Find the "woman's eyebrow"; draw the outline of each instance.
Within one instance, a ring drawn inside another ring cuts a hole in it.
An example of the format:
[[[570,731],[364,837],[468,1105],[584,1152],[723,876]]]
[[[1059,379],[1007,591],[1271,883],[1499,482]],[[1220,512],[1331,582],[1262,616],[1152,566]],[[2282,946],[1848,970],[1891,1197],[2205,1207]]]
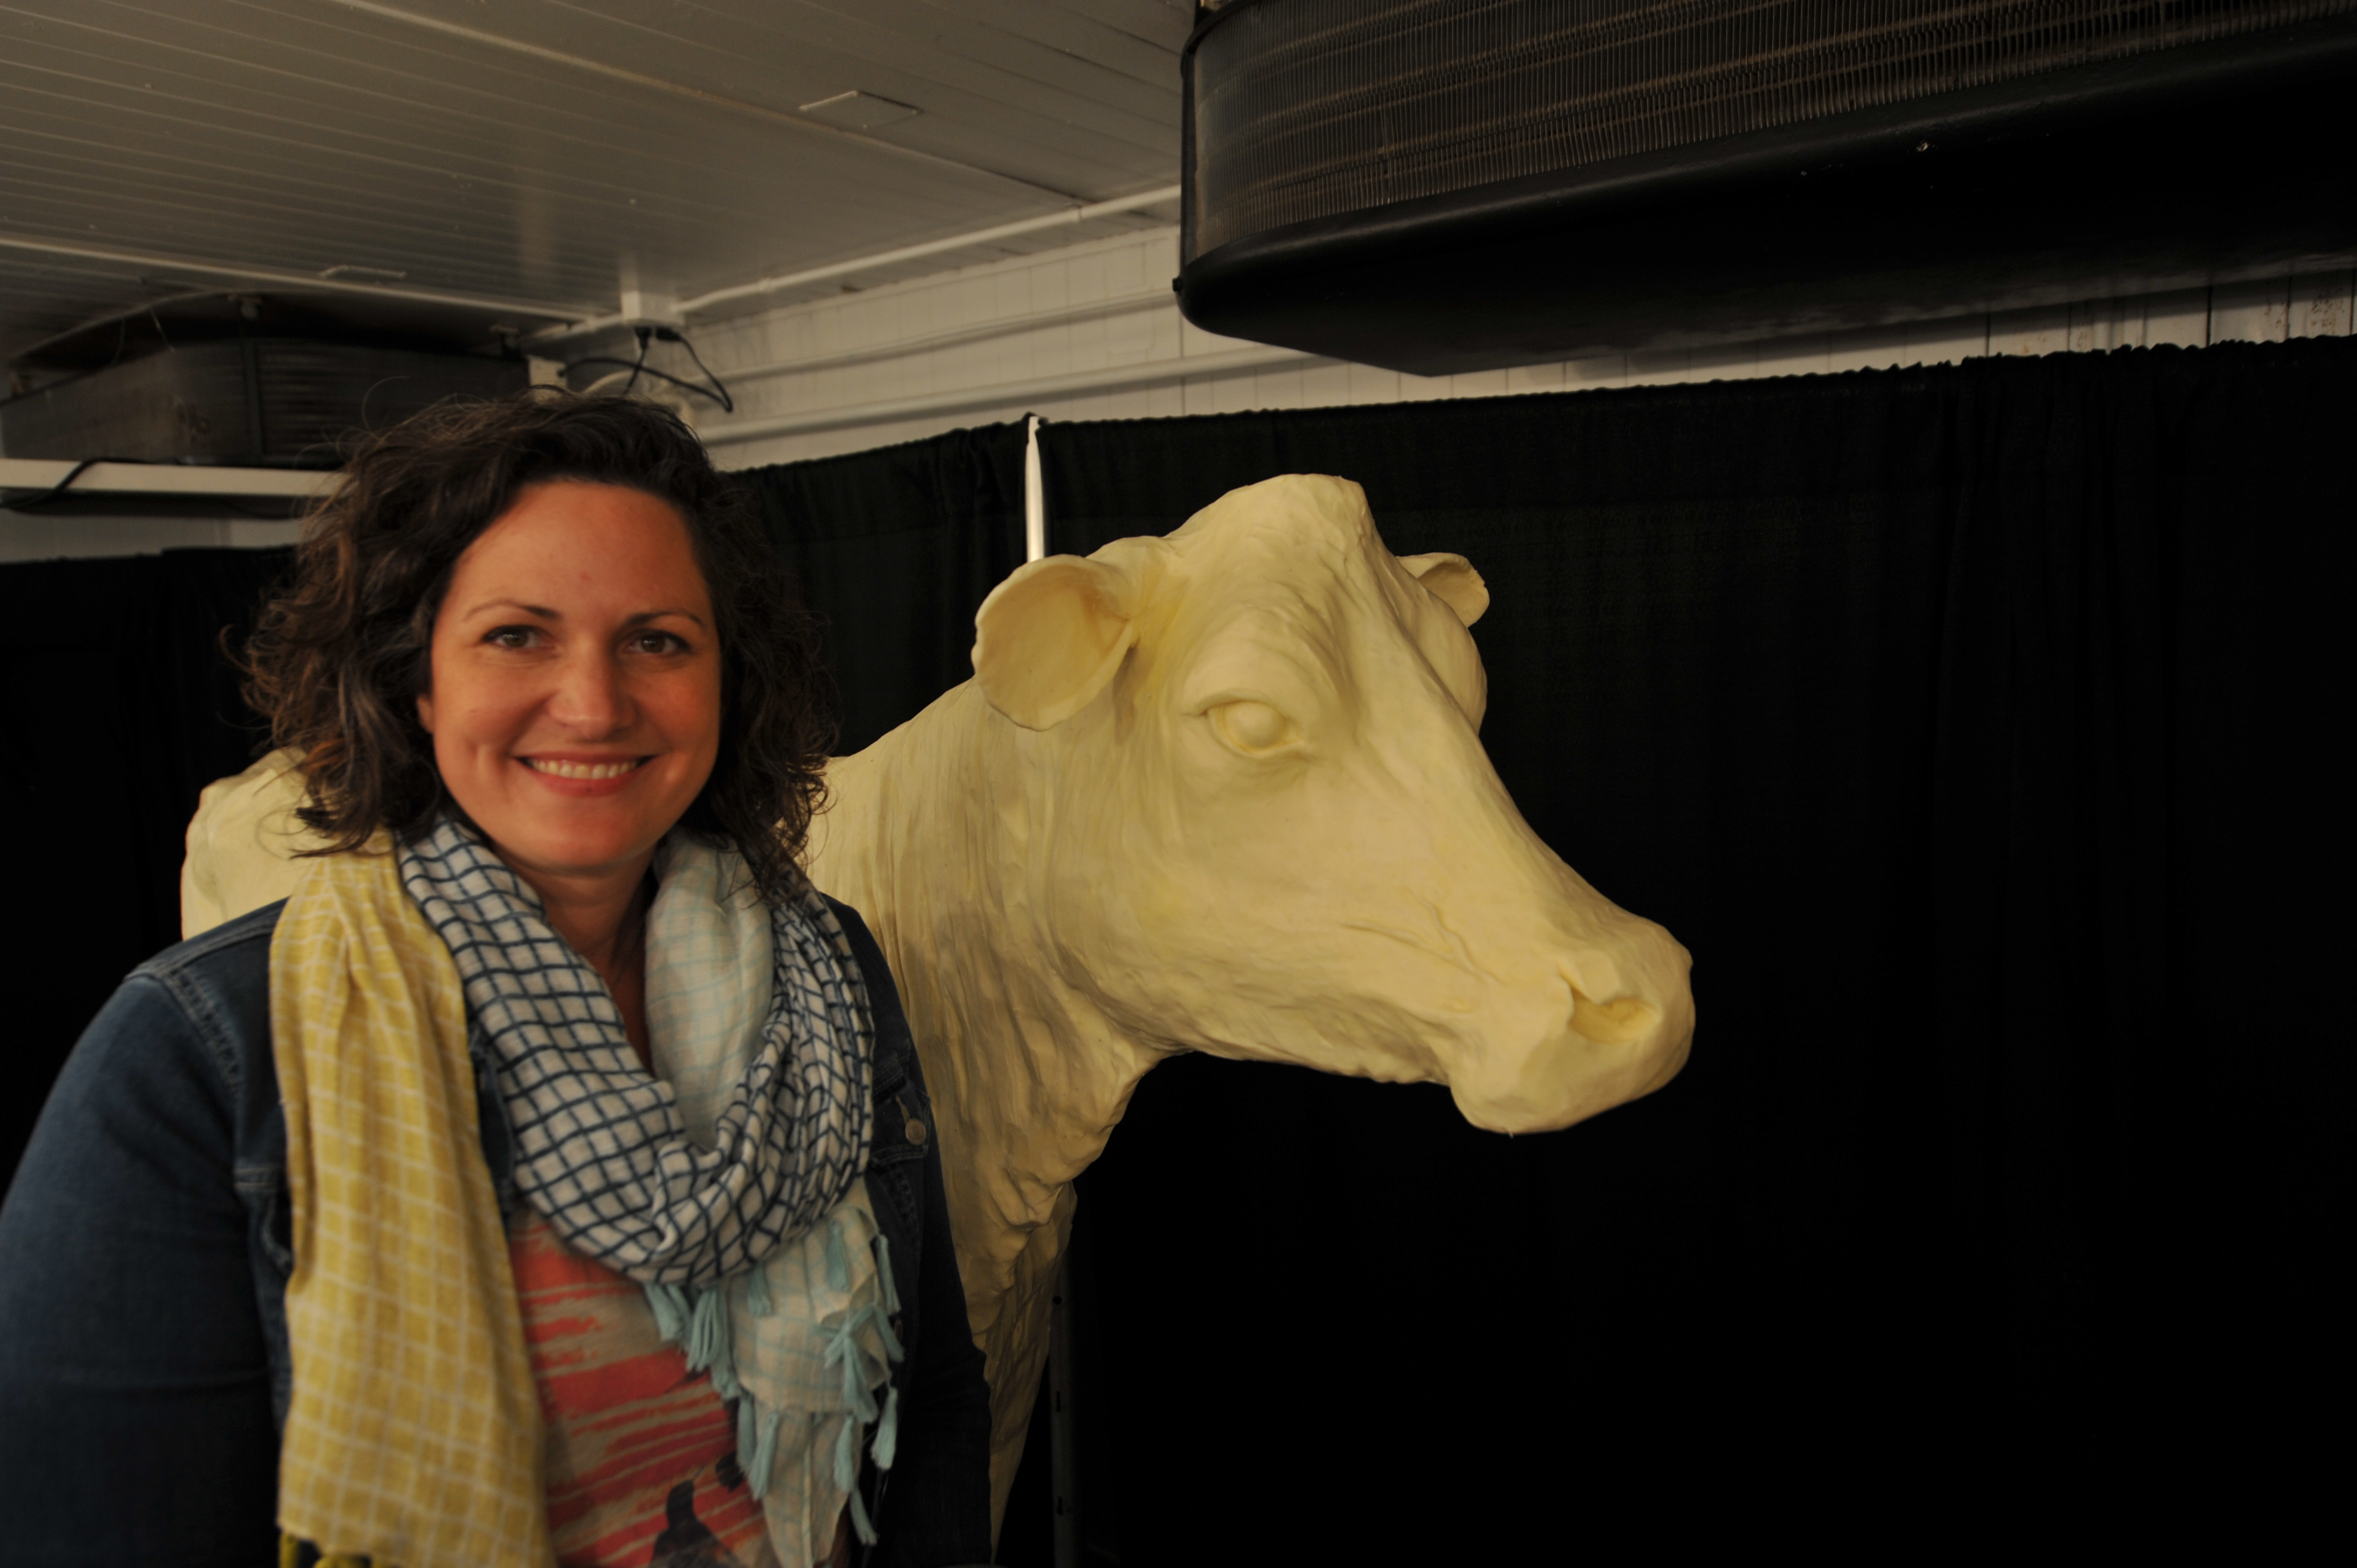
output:
[[[690,620],[701,628],[709,629],[703,618],[692,611],[683,608],[665,608],[640,612],[626,618],[624,625],[628,627],[636,627],[666,617],[677,617]]]
[[[504,598],[482,601],[464,612],[469,618],[492,610],[508,609],[517,610],[533,618],[554,622],[565,619],[562,612],[551,607]],[[639,612],[626,618],[624,626],[633,628],[667,617],[677,617],[690,620],[702,628],[710,629],[704,618],[689,609],[667,607]]]

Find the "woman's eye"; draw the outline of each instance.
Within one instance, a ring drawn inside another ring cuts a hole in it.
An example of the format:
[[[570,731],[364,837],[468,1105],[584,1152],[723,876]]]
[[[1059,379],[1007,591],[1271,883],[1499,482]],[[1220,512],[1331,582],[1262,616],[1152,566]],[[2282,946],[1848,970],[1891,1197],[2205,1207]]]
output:
[[[639,651],[650,654],[669,654],[686,650],[685,641],[673,633],[659,631],[647,631],[639,634],[631,639],[632,645]]]
[[[1284,714],[1266,703],[1252,700],[1241,700],[1218,705],[1207,713],[1219,735],[1232,746],[1249,755],[1271,751],[1297,737],[1297,728]]]
[[[503,649],[522,649],[532,647],[537,636],[536,628],[526,627],[501,627],[494,629],[486,635],[485,640],[488,644]]]

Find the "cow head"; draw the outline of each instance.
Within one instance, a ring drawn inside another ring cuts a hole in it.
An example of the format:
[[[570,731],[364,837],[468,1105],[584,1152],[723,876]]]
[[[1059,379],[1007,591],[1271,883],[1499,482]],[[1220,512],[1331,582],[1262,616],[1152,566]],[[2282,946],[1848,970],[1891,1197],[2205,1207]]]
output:
[[[1469,1121],[1504,1133],[1555,1129],[1657,1088],[1682,1065],[1694,1027],[1686,953],[1663,929],[1613,907],[1536,838],[1515,810],[1478,739],[1486,681],[1469,628],[1489,604],[1482,578],[1458,555],[1394,556],[1382,543],[1359,486],[1329,477],[1286,476],[1230,493],[1167,538],[1122,540],[1089,558],[1049,557],[1013,574],[981,607],[974,660],[983,694],[1007,722],[1020,786],[997,810],[1023,837],[1017,910],[1064,976],[1127,1035],[1159,1047],[1289,1062],[1395,1081],[1445,1081]]]

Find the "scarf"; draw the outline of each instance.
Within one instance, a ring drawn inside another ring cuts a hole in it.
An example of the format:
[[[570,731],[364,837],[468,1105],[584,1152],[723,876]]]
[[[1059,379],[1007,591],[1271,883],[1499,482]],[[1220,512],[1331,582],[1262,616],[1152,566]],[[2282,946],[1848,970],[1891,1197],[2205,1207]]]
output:
[[[359,1554],[398,1568],[544,1568],[552,1559],[543,1496],[541,1419],[499,1207],[480,1147],[462,984],[451,956],[401,886],[393,854],[381,837],[369,852],[308,860],[271,939],[270,1001],[274,1051],[286,1126],[294,1269],[285,1294],[295,1377],[280,1451],[280,1528],[332,1555]]]
[[[468,829],[446,817],[429,835],[400,851],[402,881],[455,959],[471,1015],[489,1036],[513,1135],[517,1187],[574,1250],[641,1283],[705,1285],[742,1272],[834,1208],[866,1168],[870,1133],[871,1013],[847,937],[823,899],[811,890],[772,907],[772,995],[759,1046],[716,1120],[708,1148],[689,1138],[677,1112],[673,1088],[641,1069],[602,978],[544,922],[539,897]]]
[[[890,1280],[862,1244],[874,1230],[856,1188],[868,1147],[871,1019],[847,940],[823,901],[810,894],[769,911],[770,972],[759,1030],[673,1048],[696,1063],[711,1133],[701,1144],[683,1127],[671,1088],[638,1069],[603,983],[546,926],[532,891],[466,831],[447,821],[416,847],[312,860],[273,936],[271,996],[274,1044],[286,1113],[296,1266],[286,1294],[296,1382],[282,1451],[279,1523],[290,1535],[400,1568],[547,1563],[538,1407],[498,1208],[481,1154],[466,1029],[470,1011],[490,1039],[516,1143],[518,1187],[574,1247],[647,1283],[659,1317],[738,1410],[748,1470],[768,1483],[773,1456],[834,1435],[833,1481],[856,1469],[856,1423],[879,1413],[872,1392],[900,1349],[885,1320]],[[780,1374],[816,1358],[829,1375],[824,1411]],[[702,908],[729,867],[705,850]],[[841,1509],[841,1489],[823,1484],[792,1501]],[[875,1448],[888,1465],[895,1411],[885,1409]],[[802,1324],[749,1329],[733,1311]]]
[[[864,1182],[856,1182],[823,1219],[741,1274],[704,1289],[650,1283],[647,1294],[661,1329],[685,1350],[690,1369],[708,1371],[716,1392],[737,1404],[739,1464],[762,1508],[780,1568],[806,1568],[831,1547],[836,1520],[848,1504],[858,1538],[872,1542],[876,1533],[856,1488],[861,1428],[877,1423],[872,1451],[880,1469],[891,1468],[897,1442],[899,1391],[881,1389],[903,1350],[888,1319],[899,1308],[886,1240],[876,1223]],[[654,1072],[673,1090],[682,1124],[698,1145],[710,1145],[771,1008],[776,921],[748,888],[739,859],[674,833],[656,853],[657,894],[648,922],[646,1005]]]

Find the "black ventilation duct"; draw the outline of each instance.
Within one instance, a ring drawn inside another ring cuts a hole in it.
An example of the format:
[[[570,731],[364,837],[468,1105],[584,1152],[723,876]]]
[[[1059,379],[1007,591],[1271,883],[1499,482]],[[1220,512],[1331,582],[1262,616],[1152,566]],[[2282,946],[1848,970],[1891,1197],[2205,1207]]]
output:
[[[488,351],[427,321],[388,317],[382,306],[247,295],[194,295],[141,306],[40,345],[12,360],[12,376],[24,390],[0,404],[0,454],[17,458],[105,459],[331,467],[340,461],[339,445],[353,430],[385,427],[447,396],[491,397],[528,385],[530,371],[521,354],[496,339]]]
[[[2357,202],[2347,198],[2347,128],[2357,96],[2356,0],[1233,0],[1205,12],[1187,48],[1181,307],[1204,329],[1419,373],[1434,374],[2180,287],[2357,259]]]

